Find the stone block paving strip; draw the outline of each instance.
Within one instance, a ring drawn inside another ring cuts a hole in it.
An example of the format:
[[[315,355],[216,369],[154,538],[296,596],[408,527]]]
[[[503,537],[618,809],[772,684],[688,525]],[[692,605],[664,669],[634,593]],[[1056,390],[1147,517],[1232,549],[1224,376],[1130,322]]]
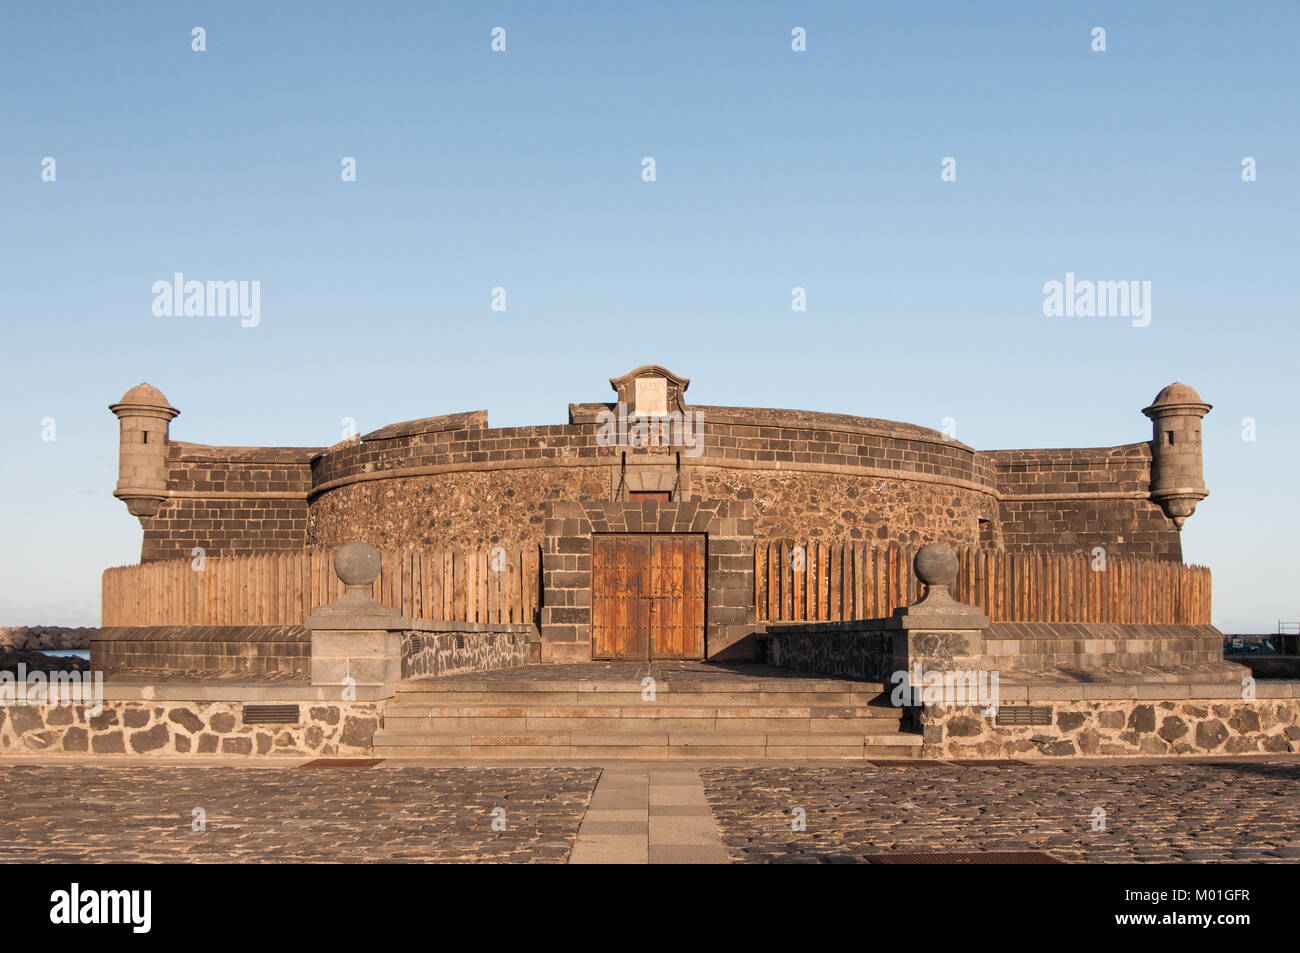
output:
[[[74,765],[0,765],[0,862],[501,862],[562,863],[567,861],[600,771],[594,767],[490,767],[410,766],[349,770],[170,765]],[[192,830],[195,807],[205,811],[206,831]],[[494,808],[504,808],[504,830],[493,830]]]
[[[633,864],[658,863],[727,863],[728,858],[695,768],[676,764],[621,764],[604,768],[579,831],[570,864],[608,863]]]
[[[1216,762],[1120,763],[1077,762],[1045,765],[972,767],[937,763],[898,768],[867,766],[807,766],[701,767],[698,773],[732,861],[828,863],[862,862],[869,856],[893,852],[1042,851],[1065,862],[1297,862],[1300,855],[1300,760],[1241,759]],[[796,808],[802,809],[805,831],[795,831]],[[1102,817],[1096,810],[1104,811],[1104,830],[1092,829]]]

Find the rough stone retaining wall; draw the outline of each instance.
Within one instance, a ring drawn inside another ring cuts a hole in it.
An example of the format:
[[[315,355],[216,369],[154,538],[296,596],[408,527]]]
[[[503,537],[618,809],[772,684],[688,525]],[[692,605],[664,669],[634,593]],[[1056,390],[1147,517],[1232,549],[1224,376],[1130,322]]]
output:
[[[1300,698],[1280,698],[1143,701],[1122,698],[1028,703],[1051,708],[1051,724],[1035,726],[1000,726],[973,706],[925,706],[920,711],[925,758],[1054,758],[1078,756],[1192,756],[1218,754],[1282,753],[1300,751]]]
[[[90,715],[83,706],[12,705],[0,707],[0,753],[94,754],[143,756],[214,755],[245,757],[274,756],[361,756],[371,754],[373,735],[379,725],[379,706],[372,702],[302,702],[299,707],[300,717],[296,724],[244,725],[242,702],[106,701],[100,714]]]
[[[888,684],[893,670],[893,633],[884,630],[879,619],[854,621],[798,624],[771,626],[766,629],[767,661],[773,666],[807,673],[849,676]]]
[[[529,643],[536,640],[536,628],[530,625],[497,625],[477,623],[430,623],[428,629],[403,632],[401,678],[417,678],[496,670],[524,665],[531,660]]]

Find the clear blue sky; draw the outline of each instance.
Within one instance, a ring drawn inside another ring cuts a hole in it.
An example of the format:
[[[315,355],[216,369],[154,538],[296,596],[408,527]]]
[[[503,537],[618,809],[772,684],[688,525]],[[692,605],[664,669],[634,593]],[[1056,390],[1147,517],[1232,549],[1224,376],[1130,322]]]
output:
[[[953,416],[959,439],[978,448],[1114,445],[1150,437],[1141,409],[1170,380],[1184,380],[1216,406],[1205,422],[1207,498],[1186,525],[1185,557],[1213,567],[1216,623],[1226,631],[1272,631],[1278,619],[1297,619],[1297,240],[1300,188],[1296,44],[1300,4],[1277,3],[814,3],[606,4],[6,4],[0,12],[0,314],[4,326],[0,624],[97,624],[100,570],[139,560],[140,526],[113,497],[118,427],[105,406],[146,379],[182,410],[173,438],[214,444],[325,445],[340,439],[340,418],[354,416],[363,432],[394,421],[485,406],[496,426],[564,422],[567,402],[609,398],[607,378],[651,361],[693,378],[693,401],[840,411],[935,426]],[[1088,279],[1152,281],[1152,325],[1135,329],[1123,318],[1044,318],[1042,285],[1069,272]],[[179,270],[192,278],[261,281],[261,323],[153,316],[151,285]],[[807,287],[808,312],[790,311],[792,287]],[[492,287],[507,288],[508,312],[489,310]],[[357,158],[357,182],[339,181],[342,157]],[[1258,182],[1241,181],[1242,157],[1257,158]],[[957,159],[957,182],[939,181],[944,156]],[[641,157],[657,159],[657,182],[641,181]],[[793,27],[807,29],[807,53],[790,50]],[[507,52],[492,53],[490,31],[506,28]],[[207,52],[190,50],[194,26],[206,28]],[[1094,26],[1106,28],[1107,52],[1090,50]],[[1244,416],[1257,418],[1258,440],[1240,439]],[[57,181],[40,180],[44,156],[56,158]],[[41,440],[44,417],[56,418],[56,441]]]

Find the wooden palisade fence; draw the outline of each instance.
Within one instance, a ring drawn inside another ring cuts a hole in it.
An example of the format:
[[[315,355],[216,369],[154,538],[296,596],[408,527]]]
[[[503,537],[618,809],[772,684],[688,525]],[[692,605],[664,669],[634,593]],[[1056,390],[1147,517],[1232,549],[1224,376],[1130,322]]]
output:
[[[102,579],[102,625],[297,625],[314,608],[340,598],[345,588],[333,570],[333,550],[322,549],[235,557],[169,560],[108,569]],[[379,602],[400,608],[405,616],[418,619],[496,623],[534,622],[539,599],[539,551],[536,546],[511,549],[499,546],[475,550],[444,548],[381,551],[382,567],[371,593]]]
[[[1014,555],[984,550],[958,550],[960,569],[951,591],[956,600],[978,606],[992,621],[1210,624],[1211,579],[1208,568],[1169,561],[1132,557],[1108,557],[1103,564],[1088,553],[1066,554],[1047,552]],[[916,547],[893,544],[885,546],[817,540],[798,542],[783,540],[757,543],[755,554],[755,584],[758,621],[834,621],[880,618],[920,598],[921,588],[911,569]]]
[[[1109,557],[1099,572],[1090,554],[1037,553],[1016,555],[982,550],[959,550],[960,571],[951,591],[957,600],[980,607],[993,621],[1209,624],[1211,590],[1209,569],[1175,562],[1131,557]],[[341,596],[344,587],[333,571],[331,550],[206,559],[201,565],[188,558],[107,569],[102,578],[102,625],[300,625],[306,613]],[[880,618],[920,598],[920,585],[911,571],[914,546],[815,541],[771,541],[755,545],[755,600],[758,622],[827,621]],[[535,546],[514,550],[496,547],[476,550],[446,548],[382,551],[382,570],[371,592],[382,603],[398,606],[407,617],[433,620],[506,623],[533,622],[539,605],[540,555]]]

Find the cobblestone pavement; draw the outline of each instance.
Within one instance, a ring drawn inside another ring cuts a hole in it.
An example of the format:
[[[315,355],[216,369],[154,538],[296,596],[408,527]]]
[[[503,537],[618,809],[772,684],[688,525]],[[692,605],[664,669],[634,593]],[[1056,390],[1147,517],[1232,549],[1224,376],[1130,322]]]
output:
[[[131,765],[104,767],[80,764],[0,766],[0,862],[444,862],[449,861],[566,862],[600,771],[594,767],[524,767],[264,768]],[[505,807],[505,832],[492,831],[493,808]],[[206,812],[206,832],[192,830],[194,808]]]
[[[374,768],[68,763],[57,764],[0,763],[0,861],[258,862],[564,862],[569,859],[601,773],[601,767],[442,766],[383,763]],[[1209,761],[1080,763],[994,767],[928,763],[907,767],[812,764],[698,766],[698,777],[730,858],[742,862],[854,862],[878,853],[995,850],[1045,851],[1064,861],[1300,861],[1300,758]],[[643,826],[654,823],[656,804],[652,791],[635,820]],[[492,811],[504,806],[506,831],[492,831]],[[192,831],[193,809],[206,811],[207,831]],[[806,831],[792,831],[792,808],[805,811]],[[626,822],[611,801],[600,821]],[[1105,810],[1105,831],[1093,831],[1094,809]],[[678,808],[661,808],[668,823],[681,822]],[[676,762],[658,771],[690,770]],[[628,763],[606,769],[627,772]]]
[[[788,767],[776,766],[700,768],[700,778],[733,862],[855,862],[869,855],[889,852],[1014,850],[1044,851],[1066,862],[1295,861],[1300,858],[1300,761],[1250,760],[1216,762],[1140,763],[1081,763],[1002,767],[929,764],[913,767],[827,766]],[[792,831],[795,807],[806,813],[806,831]],[[1105,831],[1093,831],[1095,808],[1105,810]]]

